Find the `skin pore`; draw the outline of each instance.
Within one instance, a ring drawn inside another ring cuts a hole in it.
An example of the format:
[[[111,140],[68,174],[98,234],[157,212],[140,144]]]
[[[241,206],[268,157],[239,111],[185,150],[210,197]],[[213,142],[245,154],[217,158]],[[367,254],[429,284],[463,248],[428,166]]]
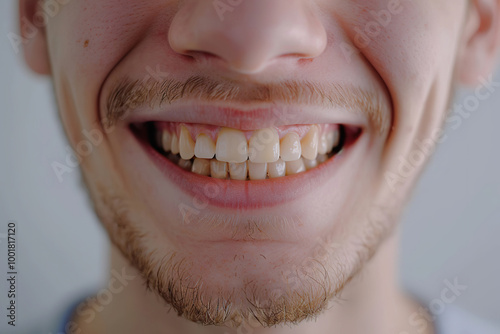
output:
[[[111,269],[136,277],[90,320],[84,311],[92,308],[91,302],[78,309],[73,318],[75,333],[332,333],[389,333],[416,332],[407,319],[420,307],[399,290],[397,279],[398,218],[426,161],[443,134],[441,130],[455,84],[475,84],[488,76],[494,65],[499,39],[500,0],[400,0],[320,0],[184,1],[94,0],[65,1],[44,25],[37,24],[36,16],[49,1],[20,0],[21,31],[27,39],[26,21],[40,30],[23,44],[27,63],[35,72],[51,76],[62,123],[71,146],[77,149],[90,133],[98,139],[79,164],[95,209],[112,242]],[[221,125],[246,131],[316,124],[346,124],[359,135],[337,157],[315,169],[275,181],[209,181],[176,171],[135,132],[153,131],[143,126],[147,122],[171,122],[197,124],[200,128]],[[424,145],[426,154],[401,176],[401,161],[414,159],[414,152]],[[418,331],[433,333],[430,321]]]

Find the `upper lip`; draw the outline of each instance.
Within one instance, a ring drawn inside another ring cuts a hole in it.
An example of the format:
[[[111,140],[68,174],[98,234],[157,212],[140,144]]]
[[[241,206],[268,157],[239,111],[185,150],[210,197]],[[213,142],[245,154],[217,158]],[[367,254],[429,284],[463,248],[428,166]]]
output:
[[[253,106],[245,108],[228,104],[199,103],[194,101],[182,101],[185,102],[157,109],[140,108],[131,113],[125,120],[130,123],[139,123],[155,121],[204,124],[239,129],[245,131],[260,129],[275,126],[275,127],[302,124],[317,124],[324,123],[353,125],[363,128],[367,126],[368,121],[362,113],[357,114],[344,110],[333,110],[322,107],[312,106],[295,106],[275,104],[271,105]]]

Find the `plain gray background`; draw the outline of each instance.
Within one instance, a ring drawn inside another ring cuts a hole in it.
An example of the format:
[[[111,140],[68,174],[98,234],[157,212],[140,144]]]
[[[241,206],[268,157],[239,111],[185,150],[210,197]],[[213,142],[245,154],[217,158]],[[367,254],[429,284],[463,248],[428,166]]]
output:
[[[52,99],[51,85],[48,79],[34,76],[23,66],[21,53],[17,55],[7,39],[7,33],[16,31],[15,0],[0,1],[1,24],[0,37],[0,60],[1,64],[0,95],[2,106],[0,131],[0,277],[5,277],[6,243],[4,237],[8,221],[17,221],[18,255],[18,326],[15,333],[24,333],[30,328],[49,321],[73,299],[95,289],[105,281],[105,270],[107,263],[107,239],[89,206],[78,172],[65,175],[64,182],[60,183],[51,169],[51,162],[65,160],[67,145]],[[402,227],[401,275],[403,284],[427,302],[440,297],[445,278],[451,281],[455,278],[468,289],[453,303],[500,325],[500,166],[500,92],[496,92],[493,96],[481,102],[480,106],[458,129],[448,129],[446,141],[441,144],[422,178],[406,211]],[[6,307],[6,283],[3,278],[0,287],[0,310]],[[2,311],[0,315],[0,333],[12,332]],[[458,103],[473,92],[466,90],[459,95]],[[495,81],[500,81],[499,72]]]

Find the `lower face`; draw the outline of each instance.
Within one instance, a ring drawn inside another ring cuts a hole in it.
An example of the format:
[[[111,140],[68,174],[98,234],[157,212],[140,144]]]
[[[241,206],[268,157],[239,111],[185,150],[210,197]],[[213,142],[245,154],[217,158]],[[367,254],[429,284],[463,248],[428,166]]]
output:
[[[464,8],[453,1],[442,1],[439,6],[430,1],[402,1],[403,10],[369,44],[347,58],[341,42],[355,46],[356,31],[374,20],[367,13],[388,5],[382,0],[367,4],[361,1],[338,4],[321,3],[317,9],[327,32],[336,41],[312,62],[268,75],[266,71],[253,77],[253,84],[282,82],[298,78],[325,84],[333,83],[373,92],[381,106],[379,122],[366,111],[299,105],[248,105],[206,102],[180,100],[162,109],[139,109],[125,115],[110,129],[102,128],[107,98],[124,76],[138,81],[151,74],[147,69],[162,64],[162,74],[181,81],[201,71],[169,48],[166,38],[169,23],[176,14],[175,8],[155,2],[115,1],[88,3],[70,2],[48,27],[48,37],[56,94],[66,132],[74,148],[89,138],[85,134],[97,130],[104,138],[82,160],[81,168],[97,212],[113,241],[143,274],[150,285],[185,318],[207,324],[218,324],[248,316],[252,310],[267,325],[301,320],[321,312],[348,281],[360,270],[394,226],[394,221],[427,157],[414,164],[409,173],[399,175],[402,160],[408,160],[419,142],[436,143],[449,96],[459,29]],[[276,107],[296,117],[293,122],[274,117]],[[208,308],[204,299],[226,308]]]

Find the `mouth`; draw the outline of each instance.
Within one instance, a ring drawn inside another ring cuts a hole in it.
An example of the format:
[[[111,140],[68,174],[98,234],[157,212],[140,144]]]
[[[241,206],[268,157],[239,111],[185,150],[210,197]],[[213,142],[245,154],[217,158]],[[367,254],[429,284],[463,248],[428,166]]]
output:
[[[331,174],[335,168],[362,134],[363,128],[347,124],[300,124],[268,127],[263,129],[243,130],[221,126],[193,123],[153,121],[138,123],[131,123],[131,130],[158,167],[165,172],[168,178],[186,192],[194,196],[201,196],[215,206],[227,208],[259,208],[291,200],[307,192],[308,188],[320,186]]]

